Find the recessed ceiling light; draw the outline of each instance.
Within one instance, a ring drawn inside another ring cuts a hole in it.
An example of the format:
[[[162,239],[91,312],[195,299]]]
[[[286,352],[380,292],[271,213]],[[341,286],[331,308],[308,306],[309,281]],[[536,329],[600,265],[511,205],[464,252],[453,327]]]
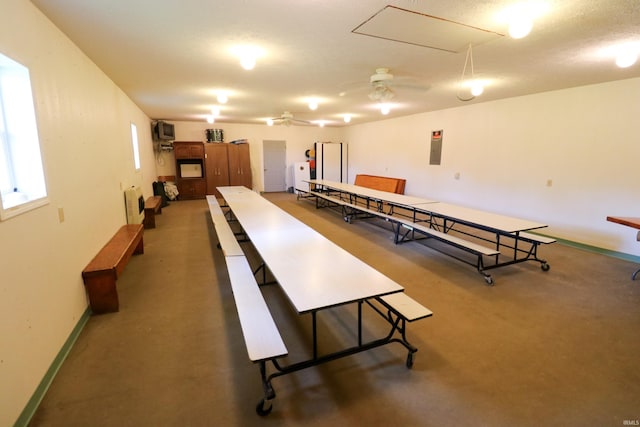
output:
[[[519,39],[527,36],[532,29],[534,20],[546,13],[549,8],[548,4],[543,1],[537,0],[532,0],[515,4],[500,12],[498,16],[498,21],[506,22],[509,28],[509,33],[512,38]]]
[[[267,119],[266,122],[268,126],[273,126],[274,122],[273,119]]]
[[[235,46],[230,49],[233,55],[237,56],[240,60],[241,66],[246,70],[252,70],[255,66],[258,58],[264,56],[265,52],[262,48],[252,45],[243,45],[241,46]]]
[[[533,26],[533,23],[531,19],[525,16],[520,16],[513,18],[509,25],[509,33],[512,38],[517,39],[524,38],[530,33]]]
[[[217,99],[219,103],[223,104],[227,103],[228,99],[228,95],[224,92],[218,92],[217,97]]]
[[[380,105],[380,110],[381,114],[386,115],[388,115],[390,112],[390,105],[385,103],[381,104]]]
[[[343,119],[345,123],[349,123],[350,122],[352,117],[351,116],[350,114],[345,114],[343,118]]]
[[[309,109],[313,110],[313,111],[317,110],[318,106],[318,104],[317,100],[313,99],[310,99],[312,100],[309,100],[308,105]]]
[[[638,59],[638,53],[632,49],[628,49],[618,54],[615,61],[617,66],[621,68],[627,68],[635,64]]]

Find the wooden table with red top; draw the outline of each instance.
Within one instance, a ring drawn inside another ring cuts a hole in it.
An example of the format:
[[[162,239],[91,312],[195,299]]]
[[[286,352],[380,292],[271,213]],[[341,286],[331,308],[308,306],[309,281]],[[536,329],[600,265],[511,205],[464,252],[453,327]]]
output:
[[[640,217],[621,217],[607,216],[607,221],[616,223],[630,227],[640,230]],[[636,276],[640,273],[640,268],[632,274],[632,280],[635,280]],[[640,233],[638,231],[637,240],[640,241]]]

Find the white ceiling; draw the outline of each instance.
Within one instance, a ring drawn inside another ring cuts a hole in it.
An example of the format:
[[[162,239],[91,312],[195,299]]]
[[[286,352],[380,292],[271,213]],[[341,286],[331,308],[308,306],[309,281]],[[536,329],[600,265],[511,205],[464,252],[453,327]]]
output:
[[[324,119],[330,127],[343,125],[342,114],[352,114],[352,124],[383,119],[377,107],[368,97],[370,76],[380,67],[388,67],[396,85],[389,118],[464,105],[456,96],[466,56],[466,44],[473,43],[474,74],[488,82],[484,94],[466,104],[640,76],[640,62],[627,69],[616,68],[612,51],[618,44],[631,42],[640,47],[640,0],[546,0],[547,12],[535,21],[530,36],[517,40],[507,36],[507,24],[498,20],[499,13],[515,2],[504,0],[357,0],[192,0],[170,1],[144,0],[125,1],[103,0],[31,0],[51,20],[111,78],[152,119],[202,121],[216,103],[215,90],[229,90],[229,102],[221,106],[220,123],[264,123],[265,119],[290,110],[296,118],[312,121]],[[266,51],[253,71],[244,70],[228,49],[237,44],[257,44]],[[311,112],[305,103],[308,97],[319,98],[319,109]],[[485,30],[488,39],[476,39],[469,27]],[[454,51],[430,48],[434,44]],[[409,39],[402,43],[388,38]],[[355,33],[355,29],[375,36]],[[414,12],[403,12],[388,5]]]

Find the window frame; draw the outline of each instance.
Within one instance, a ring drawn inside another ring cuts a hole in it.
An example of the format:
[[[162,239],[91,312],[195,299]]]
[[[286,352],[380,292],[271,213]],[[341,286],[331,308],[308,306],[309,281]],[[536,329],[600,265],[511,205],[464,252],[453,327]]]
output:
[[[11,75],[15,72],[19,79],[24,79],[16,86],[23,86],[18,93],[12,93],[8,94],[4,83],[0,82],[0,151],[0,166],[7,171],[3,186],[4,190],[0,189],[0,221],[4,221],[42,206],[49,204],[48,191],[41,144],[31,78],[29,68],[0,52],[0,80],[7,78],[16,78]],[[16,111],[7,112],[17,98],[21,98],[22,104],[16,109],[23,112],[19,120],[11,116]],[[23,201],[7,203],[8,196],[12,194],[11,187],[17,198],[21,196],[27,199]],[[26,187],[31,189],[26,192],[18,192],[18,184],[27,182]],[[35,175],[37,182],[26,178]],[[24,146],[17,145],[26,139]],[[22,150],[21,154],[14,152]]]

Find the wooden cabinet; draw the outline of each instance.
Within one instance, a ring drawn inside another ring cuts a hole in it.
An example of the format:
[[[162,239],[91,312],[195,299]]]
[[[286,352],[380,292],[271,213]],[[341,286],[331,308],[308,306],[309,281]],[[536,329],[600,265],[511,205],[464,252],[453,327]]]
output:
[[[221,196],[215,187],[232,185],[245,186],[252,189],[252,178],[250,160],[250,150],[248,144],[207,143],[205,146],[205,163],[207,187],[207,194],[215,194],[219,199]]]
[[[180,199],[197,199],[204,198],[206,194],[206,184],[205,179],[200,179],[191,178],[187,179],[177,180],[177,185]]]
[[[217,143],[207,143],[205,146],[205,158],[206,180],[206,194],[215,194],[217,198],[222,198],[221,194],[215,189],[220,186],[229,186],[229,174],[228,155],[227,144]]]
[[[250,163],[249,144],[232,144],[228,146],[229,174],[229,181],[231,186],[245,186],[248,188],[252,188],[252,179]]]
[[[206,194],[206,189],[205,168],[204,161],[205,157],[204,152],[204,146],[202,142],[180,141],[175,141],[173,144],[176,163],[176,185],[177,185],[180,199],[193,199],[204,198]]]
[[[174,154],[176,159],[204,158],[204,148],[202,142],[174,142]]]

